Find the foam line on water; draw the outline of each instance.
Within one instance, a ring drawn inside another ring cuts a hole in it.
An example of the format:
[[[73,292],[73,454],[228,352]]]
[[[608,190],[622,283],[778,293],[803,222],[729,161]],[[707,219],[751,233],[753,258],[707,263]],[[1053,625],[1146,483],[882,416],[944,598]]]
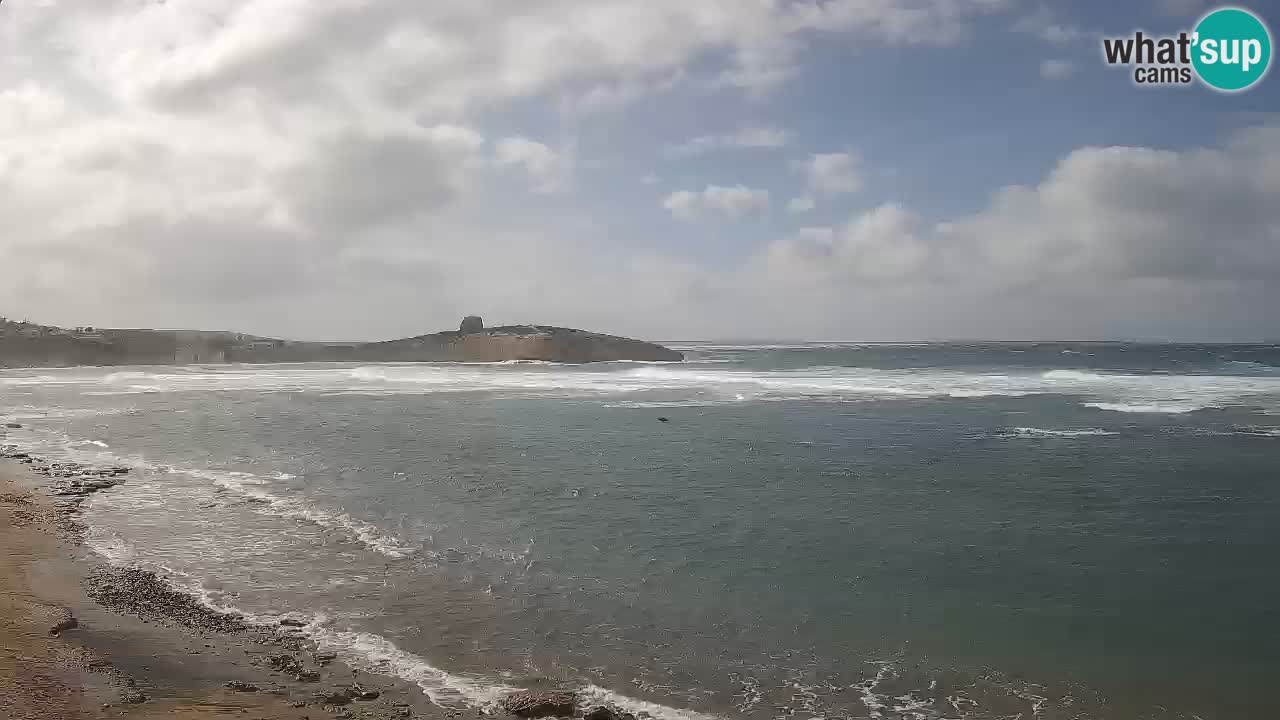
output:
[[[430,664],[425,658],[402,650],[386,638],[369,633],[335,630],[318,626],[302,627],[302,633],[314,641],[321,649],[336,653],[347,664],[362,670],[401,679],[415,684],[437,705],[445,707],[462,705],[479,709],[492,709],[503,695],[518,688],[447,672]]]
[[[402,559],[415,553],[417,549],[406,546],[371,523],[356,518],[344,511],[317,507],[300,498],[283,496],[267,490],[268,482],[294,479],[292,474],[280,472],[264,477],[247,472],[188,467],[172,464],[151,462],[141,457],[118,454],[107,450],[106,443],[73,439],[55,430],[55,440],[28,444],[24,449],[43,455],[52,455],[88,465],[126,466],[140,472],[179,474],[206,480],[221,488],[258,502],[257,512],[284,518],[308,522],[327,528],[344,532],[367,547],[392,559]]]
[[[1060,437],[1065,438],[1088,437],[1102,437],[1119,435],[1115,432],[1096,428],[1072,429],[1046,429],[1030,427],[1018,427],[1004,433],[1004,436],[1032,439],[1039,438],[1049,438]]]
[[[392,395],[486,392],[501,397],[602,397],[639,402],[725,402],[809,399],[844,401],[944,398],[967,399],[1051,394],[1077,396],[1092,408],[1118,412],[1178,413],[1243,404],[1274,408],[1280,401],[1280,376],[1271,371],[1263,374],[1146,374],[1107,372],[1087,369],[1017,370],[990,372],[938,368],[888,369],[834,366],[763,370],[731,365],[711,366],[688,363],[609,363],[592,366],[541,364],[386,364],[355,365],[245,366],[152,369],[108,372],[80,369],[29,376],[0,375],[0,382],[23,385],[75,385],[83,395],[228,391]],[[663,393],[663,398],[645,397],[645,393]]]
[[[607,704],[633,714],[645,713],[660,720],[721,720],[720,716],[703,713],[691,710],[676,708],[625,696],[590,683],[579,690],[579,695],[589,703]]]
[[[153,568],[162,573],[162,579],[174,589],[191,596],[204,606],[218,613],[238,615],[248,624],[269,628],[279,628],[281,620],[288,618],[308,622],[297,632],[315,643],[320,650],[336,653],[343,662],[360,670],[408,681],[418,686],[434,703],[443,707],[465,706],[477,709],[492,709],[503,694],[518,689],[504,684],[447,672],[434,666],[425,658],[403,650],[381,635],[328,628],[329,617],[322,612],[267,614],[254,613],[220,601],[220,594],[206,589],[198,578],[178,569],[162,565]]]
[[[309,624],[297,629],[299,633],[316,644],[319,649],[337,654],[342,661],[353,668],[410,682],[420,688],[434,704],[445,708],[462,706],[485,711],[494,711],[505,694],[522,689],[501,682],[474,676],[452,673],[437,667],[424,657],[404,650],[385,637],[370,633],[330,628],[326,613],[255,614],[219,601],[219,594],[206,589],[198,579],[188,573],[166,566],[157,566],[166,582],[175,589],[190,595],[207,608],[219,613],[239,615],[247,623],[264,627],[277,628],[283,618],[300,619]],[[578,690],[583,703],[609,704],[631,713],[645,713],[658,720],[722,720],[719,716],[662,705],[625,696],[589,683]]]
[[[1186,414],[1214,407],[1208,403],[1176,402],[1085,402],[1083,406],[1095,409],[1112,412],[1146,414]]]
[[[405,558],[414,553],[415,549],[403,545],[394,538],[382,533],[375,525],[355,518],[343,511],[321,509],[308,504],[300,499],[280,496],[262,488],[262,477],[246,472],[187,469],[170,466],[157,466],[166,471],[185,474],[210,480],[215,485],[265,504],[256,511],[283,518],[307,521],[324,527],[345,531],[366,546],[390,558],[397,559]]]

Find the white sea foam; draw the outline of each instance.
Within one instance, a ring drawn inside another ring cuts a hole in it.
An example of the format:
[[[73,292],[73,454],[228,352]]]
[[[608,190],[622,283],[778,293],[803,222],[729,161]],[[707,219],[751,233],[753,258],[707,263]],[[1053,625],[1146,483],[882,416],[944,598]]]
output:
[[[1247,427],[1235,427],[1229,430],[1223,431],[1216,431],[1212,430],[1200,431],[1200,434],[1216,436],[1232,436],[1266,438],[1280,438],[1280,427],[1245,426]]]
[[[854,684],[850,687],[861,695],[860,700],[867,709],[870,718],[879,718],[884,717],[884,711],[889,708],[891,698],[876,692],[878,687],[884,680],[893,676],[893,668],[892,663],[886,661],[873,663],[878,666],[876,675]]]
[[[640,409],[684,407],[704,407],[719,404],[714,400],[706,400],[704,401],[692,400],[686,401],[625,401],[605,403],[602,407],[611,408]],[[744,395],[741,399],[745,399]]]
[[[245,472],[174,468],[166,465],[167,470],[209,479],[217,486],[263,503],[255,511],[284,518],[306,521],[324,527],[345,531],[366,546],[390,558],[397,559],[404,558],[414,553],[415,549],[404,545],[395,538],[385,534],[373,524],[355,518],[343,511],[327,510],[312,506],[300,498],[280,496],[265,489],[262,477]]]
[[[1062,437],[1066,438],[1114,436],[1119,433],[1096,428],[1074,429],[1046,429],[1030,427],[1017,427],[1009,431],[1006,435],[1023,438],[1047,438]]]
[[[101,527],[90,524],[85,541],[87,545],[91,550],[107,560],[109,564],[116,566],[126,566],[132,563],[136,556],[134,547],[122,537]]]
[[[302,629],[302,633],[317,643],[321,649],[336,653],[346,663],[358,669],[401,679],[416,684],[436,704],[442,706],[464,706],[481,709],[493,708],[504,694],[517,689],[503,684],[472,677],[450,673],[434,666],[423,657],[404,651],[385,638],[374,634],[331,629],[314,624]]]
[[[719,720],[720,716],[671,707],[625,696],[592,684],[580,689],[579,694],[582,698],[590,702],[611,705],[633,714],[645,713],[660,720]]]
[[[1280,428],[1248,428],[1235,430],[1233,434],[1259,437],[1280,438]]]
[[[80,369],[70,373],[3,377],[5,381],[36,385],[75,385],[81,394],[181,393],[222,391],[381,395],[422,395],[481,392],[503,397],[601,397],[617,403],[712,403],[803,399],[842,402],[944,398],[964,400],[993,397],[1021,397],[1045,394],[1075,396],[1093,408],[1119,412],[1187,413],[1202,409],[1245,405],[1267,410],[1280,404],[1280,376],[1275,373],[1230,375],[1110,373],[1084,369],[1037,371],[978,372],[936,368],[888,369],[845,367],[761,370],[729,365],[622,363],[590,366],[541,364],[387,364],[357,365],[328,364],[265,366],[218,366],[105,372]]]
[[[1185,414],[1214,407],[1210,404],[1183,402],[1086,402],[1083,406],[1100,410],[1125,413],[1160,414]]]
[[[221,601],[221,594],[209,590],[195,577],[179,569],[161,565],[156,567],[172,587],[193,597],[204,606],[216,612],[239,615],[247,623],[268,627],[278,627],[281,620],[287,618],[307,623],[296,631],[315,643],[321,651],[333,652],[346,664],[357,669],[410,682],[419,687],[433,703],[442,707],[466,707],[487,711],[495,710],[503,696],[520,688],[492,679],[449,672],[433,665],[428,659],[402,649],[389,639],[379,635],[330,627],[328,614],[322,612],[270,614],[253,613]],[[719,716],[662,705],[625,696],[588,683],[577,691],[583,700],[610,704],[631,713],[645,713],[658,720],[720,720]]]
[[[103,464],[129,467],[143,473],[164,473],[185,475],[206,480],[223,489],[256,501],[254,512],[307,522],[344,532],[371,549],[392,559],[401,559],[415,553],[416,549],[408,546],[371,523],[360,520],[341,510],[325,509],[310,504],[304,498],[271,492],[272,481],[294,480],[293,474],[279,472],[264,477],[249,472],[195,467],[153,462],[141,457],[109,452],[105,443],[94,441],[75,441],[56,431],[45,431],[48,436],[26,449],[86,464]]]

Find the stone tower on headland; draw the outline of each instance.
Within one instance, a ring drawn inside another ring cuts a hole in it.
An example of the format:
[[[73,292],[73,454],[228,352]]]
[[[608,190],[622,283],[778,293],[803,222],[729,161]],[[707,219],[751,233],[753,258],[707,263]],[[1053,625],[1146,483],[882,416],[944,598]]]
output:
[[[479,316],[470,315],[463,318],[458,330],[463,334],[468,334],[481,332],[484,328],[483,319]]]

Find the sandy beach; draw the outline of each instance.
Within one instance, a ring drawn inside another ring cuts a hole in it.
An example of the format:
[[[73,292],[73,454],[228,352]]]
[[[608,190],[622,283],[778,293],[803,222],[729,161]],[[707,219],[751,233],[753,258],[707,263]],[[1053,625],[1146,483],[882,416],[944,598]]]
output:
[[[266,630],[242,626],[238,620],[207,611],[166,588],[148,573],[126,573],[106,566],[78,542],[83,529],[75,518],[79,497],[55,504],[32,467],[37,459],[0,460],[0,717],[4,720],[106,718],[273,718],[296,720],[319,717],[390,718],[446,717],[450,713],[428,704],[416,689],[393,685],[382,678],[357,673],[326,656],[316,655],[304,640],[289,637],[288,628]]]

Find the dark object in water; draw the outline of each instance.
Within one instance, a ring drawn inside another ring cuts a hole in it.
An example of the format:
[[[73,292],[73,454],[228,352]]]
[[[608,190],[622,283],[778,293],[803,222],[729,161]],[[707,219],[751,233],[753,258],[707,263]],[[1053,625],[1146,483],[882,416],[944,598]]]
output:
[[[665,417],[659,417],[658,420],[660,422],[669,422],[669,418]]]

